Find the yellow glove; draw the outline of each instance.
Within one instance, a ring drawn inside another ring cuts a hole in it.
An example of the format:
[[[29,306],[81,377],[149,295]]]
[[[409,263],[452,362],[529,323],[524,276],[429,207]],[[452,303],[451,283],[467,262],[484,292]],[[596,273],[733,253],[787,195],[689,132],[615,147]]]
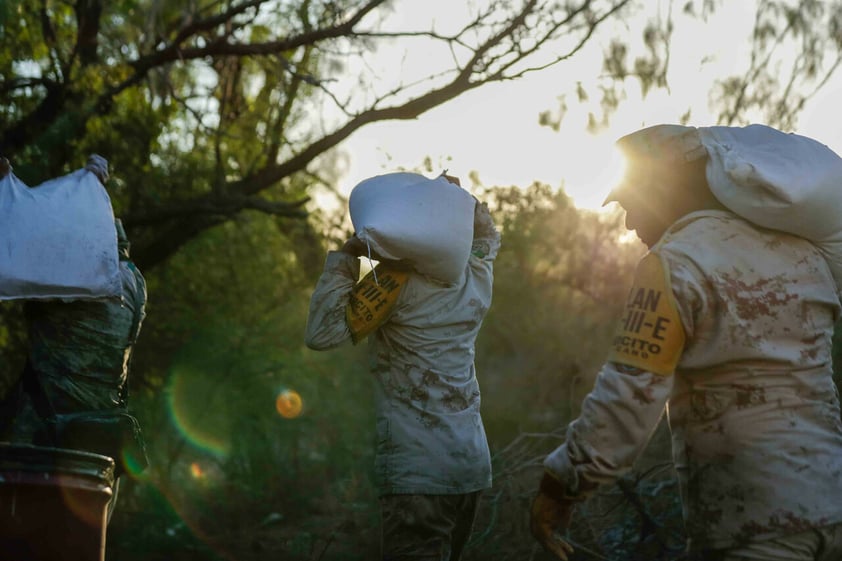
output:
[[[564,491],[563,485],[556,479],[546,472],[541,481],[539,491],[532,503],[530,515],[530,525],[531,533],[545,549],[563,561],[567,561],[569,555],[573,553],[573,548],[564,538],[560,532],[565,532],[570,527],[574,505],[584,499],[569,498]]]

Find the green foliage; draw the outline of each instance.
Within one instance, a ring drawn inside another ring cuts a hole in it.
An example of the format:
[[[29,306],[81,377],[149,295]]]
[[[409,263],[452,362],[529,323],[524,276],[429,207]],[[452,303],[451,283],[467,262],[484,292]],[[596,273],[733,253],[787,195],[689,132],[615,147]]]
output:
[[[17,381],[25,363],[26,337],[22,307],[18,302],[0,302],[0,395],[5,395],[6,391]]]
[[[299,256],[308,261],[311,253],[323,254],[317,236],[306,235],[307,229],[291,229],[274,218],[258,213],[245,213],[238,219],[210,230],[164,266],[146,275],[151,298],[133,365],[131,405],[141,420],[147,438],[151,467],[124,485],[111,539],[120,544],[121,558],[160,557],[176,538],[194,544],[198,551],[222,551],[250,546],[239,542],[254,540],[255,547],[307,554],[324,535],[312,527],[312,539],[300,541],[307,519],[323,511],[369,528],[373,504],[371,431],[374,423],[365,349],[350,346],[330,353],[315,353],[303,347],[303,331],[310,291],[315,283],[313,267],[299,267]],[[284,418],[276,408],[277,396],[291,389],[301,396],[303,408],[299,416]],[[136,542],[130,520],[143,519],[148,538]]]
[[[705,88],[716,116],[712,124],[740,126],[753,122],[761,122],[786,130],[795,130],[799,113],[842,64],[842,3],[819,0],[758,0],[746,4],[754,13],[754,23],[738,31],[728,30],[729,40],[745,38],[734,54],[733,70],[707,84],[693,83],[692,88]],[[583,104],[591,110],[588,129],[595,132],[605,127],[632,88],[639,89],[643,97],[659,90],[675,95],[683,85],[674,76],[691,65],[697,65],[700,71],[715,60],[714,53],[720,39],[713,30],[705,35],[710,41],[695,41],[693,47],[694,57],[672,55],[683,38],[699,32],[693,30],[700,22],[708,23],[724,9],[734,9],[735,4],[713,0],[690,0],[679,4],[672,2],[630,2],[625,8],[626,19],[640,22],[639,29],[629,34],[615,33],[605,39],[602,74],[590,88],[598,90],[599,96],[583,95],[581,83],[575,85],[579,100],[594,99]],[[559,110],[541,112],[541,123],[557,129],[567,110],[563,100]],[[681,119],[686,123],[695,108],[689,106]],[[749,54],[745,61],[738,57],[744,48]]]
[[[478,351],[478,373],[484,392],[483,409],[490,439],[501,447],[523,431],[549,430],[568,421],[577,409],[607,351],[610,336],[631,281],[631,271],[642,250],[642,245],[621,242],[624,231],[618,215],[604,216],[576,209],[563,191],[555,192],[546,185],[536,184],[525,190],[514,188],[493,190],[485,196],[494,208],[503,232],[503,245],[495,265],[494,301],[480,335]]]
[[[259,185],[251,182],[248,193],[228,186],[294,155],[311,140],[308,101],[315,91],[304,78],[317,72],[325,55],[309,46],[264,56],[193,56],[181,61],[173,49],[203,49],[214,41],[250,41],[271,45],[316,23],[333,25],[354,2],[333,3],[328,7],[309,2],[253,2],[251,8],[208,1],[129,0],[120,2],[3,2],[4,26],[0,44],[0,152],[11,158],[16,174],[31,185],[82,166],[90,152],[100,153],[110,161],[113,179],[109,185],[116,213],[123,217],[142,267],[166,258],[199,231],[225,221],[242,210],[257,205],[279,215],[301,213],[294,207],[285,207],[279,202],[303,197],[313,178],[301,173],[306,164]],[[245,198],[259,191],[265,196],[255,202]],[[196,221],[196,225],[178,224],[178,220]],[[328,180],[334,174],[328,168],[323,175]]]

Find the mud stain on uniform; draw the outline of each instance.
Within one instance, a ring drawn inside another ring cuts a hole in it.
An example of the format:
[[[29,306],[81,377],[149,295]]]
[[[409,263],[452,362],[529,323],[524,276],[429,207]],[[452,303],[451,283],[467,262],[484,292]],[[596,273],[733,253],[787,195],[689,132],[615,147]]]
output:
[[[778,314],[778,308],[785,306],[791,301],[800,298],[797,294],[788,293],[787,288],[789,284],[782,274],[774,277],[760,279],[753,283],[747,283],[738,278],[727,275],[723,275],[718,283],[718,288],[724,292],[736,305],[738,315],[747,320],[756,320],[763,317],[777,318]]]

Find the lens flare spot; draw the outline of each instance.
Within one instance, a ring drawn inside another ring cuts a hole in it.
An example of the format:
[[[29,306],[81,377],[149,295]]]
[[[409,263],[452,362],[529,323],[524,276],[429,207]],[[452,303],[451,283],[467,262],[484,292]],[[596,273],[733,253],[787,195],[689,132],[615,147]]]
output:
[[[287,419],[292,419],[297,417],[302,413],[303,403],[301,396],[295,390],[283,390],[277,395],[275,403],[277,412],[283,417]]]
[[[122,461],[126,474],[135,479],[143,479],[147,463],[145,458],[141,457],[139,452],[134,452],[128,449],[124,449],[121,453]]]
[[[96,528],[103,526],[107,505],[113,493],[113,489],[95,491],[89,487],[89,482],[82,483],[75,477],[71,475],[58,475],[53,480],[58,484],[63,501],[67,510],[73,513],[76,518],[91,527]]]
[[[226,412],[226,394],[218,379],[202,371],[183,367],[173,372],[169,383],[168,400],[174,425],[187,440],[199,449],[221,456],[226,456],[230,450],[230,421]]]
[[[195,479],[203,479],[206,477],[206,473],[198,462],[193,462],[190,466],[190,472],[191,476]]]

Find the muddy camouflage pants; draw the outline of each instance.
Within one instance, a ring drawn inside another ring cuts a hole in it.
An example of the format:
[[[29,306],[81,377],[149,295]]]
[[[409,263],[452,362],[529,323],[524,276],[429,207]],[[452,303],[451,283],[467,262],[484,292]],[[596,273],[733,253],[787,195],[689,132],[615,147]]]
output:
[[[842,560],[842,524],[836,524],[799,533],[787,535],[767,540],[755,542],[740,547],[722,551],[713,552],[703,557],[704,561],[837,561]]]
[[[469,538],[479,505],[480,492],[455,495],[388,495],[380,498],[382,525],[382,561],[458,561]]]

